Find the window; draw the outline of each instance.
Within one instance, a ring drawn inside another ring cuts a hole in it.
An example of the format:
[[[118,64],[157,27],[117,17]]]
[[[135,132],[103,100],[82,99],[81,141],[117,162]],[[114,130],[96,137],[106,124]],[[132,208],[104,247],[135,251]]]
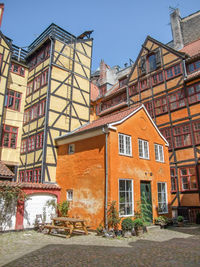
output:
[[[125,135],[123,134],[119,134],[119,154],[129,156],[133,155],[132,154],[131,138],[131,136]]]
[[[32,94],[33,90],[33,81],[32,81],[28,83],[27,86],[27,94],[25,95],[30,96],[28,95]]]
[[[72,201],[73,199],[73,190],[69,189],[71,190],[67,190],[67,199],[68,201]]]
[[[149,66],[149,70],[150,72],[156,70],[157,66],[156,61],[156,55],[154,54],[150,55],[148,58]]]
[[[200,121],[196,121],[194,122],[193,123],[193,127],[195,140],[195,144],[200,144]]]
[[[191,86],[187,88],[188,98],[189,104],[191,104],[196,103],[200,101],[200,83],[198,83],[196,84]]]
[[[169,95],[170,109],[171,111],[172,109],[172,111],[185,106],[185,96],[183,90],[182,92],[180,91],[177,92]]]
[[[198,60],[194,62],[189,64],[188,65],[187,67],[188,73],[191,73],[200,69],[200,60]]]
[[[39,103],[24,111],[24,124],[28,123],[28,122],[38,118],[44,115],[45,113],[45,107],[46,101],[44,100]]]
[[[181,73],[181,66],[182,65],[178,64],[174,66],[169,68],[166,70],[165,69],[166,79],[169,79],[178,75]]]
[[[69,144],[68,149],[68,154],[74,154],[75,152],[75,144]]]
[[[154,74],[152,77],[152,81],[153,85],[159,84],[163,82],[163,72],[161,72]]]
[[[146,103],[145,102],[145,106],[148,112],[153,119],[154,117],[154,111],[153,102],[151,101]]]
[[[42,182],[41,181],[41,168],[37,168],[39,169],[32,169],[24,171],[20,171],[19,174],[19,181],[22,182],[38,183]]]
[[[158,213],[162,214],[163,213],[168,213],[168,209],[167,196],[167,184],[164,182],[159,182],[158,184],[157,182],[158,194]]]
[[[192,144],[191,141],[191,129],[189,124],[184,124],[186,125],[177,126],[173,128],[174,138],[175,148],[185,147],[190,145]]]
[[[10,71],[14,73],[24,77],[25,75],[25,68],[17,64],[14,64],[14,62],[11,66]]]
[[[177,190],[177,178],[175,168],[171,168],[170,170],[171,180],[171,190],[172,192],[176,192]]]
[[[171,131],[170,127],[165,128],[161,129],[160,130],[162,134],[168,142],[169,144],[169,149],[173,148],[172,147],[172,140]]]
[[[4,125],[3,132],[3,137],[2,146],[10,148],[16,148],[17,138],[18,128],[12,127],[13,126]]]
[[[156,115],[158,115],[168,112],[167,101],[166,97],[161,97],[161,98],[154,100],[155,112]]]
[[[158,144],[154,144],[155,153],[155,157],[156,161],[160,162],[164,162],[164,157],[163,146]]]
[[[133,182],[132,180],[124,179],[120,179],[119,182],[119,215],[122,216],[130,216],[134,215],[133,212]]]
[[[35,136],[32,136],[28,138],[28,151],[33,151],[35,148]]]
[[[142,91],[148,88],[149,88],[149,83],[147,79],[143,79],[145,80],[141,80],[140,83],[140,90]]]
[[[119,81],[119,86],[120,88],[126,85],[127,83],[128,78],[126,77],[120,80]]]
[[[129,94],[130,96],[134,95],[138,93],[138,84],[134,84],[130,86],[129,89]]]
[[[195,167],[189,167],[185,168],[181,168],[180,171],[180,175],[181,181],[182,191],[192,190],[196,190],[198,189],[197,187],[197,183]]]
[[[30,61],[29,64],[30,70],[37,66],[38,65],[50,56],[50,45],[46,45],[48,46],[42,48]]]
[[[15,91],[9,90],[7,90],[6,97],[5,106],[10,109],[18,111],[20,110],[21,94],[21,93]]]
[[[44,132],[42,132],[36,135],[36,149],[39,149],[43,147],[43,144]]]
[[[25,140],[22,140],[21,145],[21,153],[25,153],[27,150],[27,139],[23,139]]]
[[[145,159],[149,159],[149,145],[148,141],[143,140],[139,139],[138,142],[139,140],[139,157]]]

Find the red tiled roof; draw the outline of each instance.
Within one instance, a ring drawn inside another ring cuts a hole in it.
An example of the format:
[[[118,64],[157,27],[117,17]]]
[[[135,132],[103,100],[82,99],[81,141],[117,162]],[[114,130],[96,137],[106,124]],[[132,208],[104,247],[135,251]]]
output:
[[[200,39],[198,40],[193,42],[187,45],[182,49],[179,51],[186,53],[191,57],[195,57],[193,56],[200,54]]]
[[[104,125],[116,122],[121,120],[128,116],[130,114],[141,106],[141,104],[138,104],[131,108],[129,108],[129,107],[121,111],[104,116],[86,125],[74,132],[75,133],[83,132],[83,131],[95,128],[97,128]]]
[[[197,71],[188,75],[186,79],[187,81],[200,76],[200,70],[198,71]]]
[[[10,177],[11,178],[15,176],[15,175],[4,163],[0,161],[0,176],[4,176],[9,178]]]
[[[29,188],[33,189],[31,188],[38,189],[47,189],[60,190],[60,187],[56,184],[46,184],[36,183],[20,182],[3,181],[0,181],[0,187],[6,186],[17,187],[22,188],[20,189],[25,188]]]
[[[94,101],[98,98],[99,94],[99,90],[98,86],[97,86],[91,82],[91,101]]]

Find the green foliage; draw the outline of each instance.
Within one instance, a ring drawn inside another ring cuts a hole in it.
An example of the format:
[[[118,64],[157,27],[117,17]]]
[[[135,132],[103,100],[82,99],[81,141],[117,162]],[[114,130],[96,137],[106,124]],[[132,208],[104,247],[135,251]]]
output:
[[[160,216],[156,218],[155,217],[154,222],[156,224],[168,224],[169,223],[169,219],[165,216]]]
[[[133,222],[133,224],[135,228],[139,228],[144,226],[144,223],[142,219],[138,218],[136,218]]]
[[[61,215],[62,216],[66,217],[68,213],[69,207],[69,202],[67,201],[63,201],[63,202],[58,204],[57,206],[58,210]]]
[[[16,211],[15,211],[18,199],[22,201],[27,198],[26,194],[24,192],[21,188],[17,187],[14,187],[6,185],[1,187],[0,188],[0,227],[3,229],[7,225],[11,224],[11,219],[12,215],[14,215]]]
[[[122,226],[122,230],[125,231],[130,231],[134,228],[134,224],[133,220],[129,217],[124,219],[123,220],[121,226]]]
[[[50,200],[49,199],[46,203],[47,206],[56,209],[57,213],[60,213],[58,214],[64,217],[66,217],[68,213],[70,204],[68,201],[64,201],[60,203],[56,203],[56,200],[54,199]]]
[[[146,196],[144,192],[143,193],[143,194],[141,198],[141,202],[139,206],[141,207],[139,207],[141,215],[141,220],[142,218],[143,222],[148,222],[152,221],[152,207],[151,203],[149,203]]]
[[[116,206],[116,201],[112,201],[109,205],[108,214],[108,227],[111,228],[115,229],[116,230],[118,229],[118,225],[119,225],[121,218],[120,220],[119,216]]]
[[[99,224],[99,225],[96,229],[97,234],[99,235],[103,233],[103,228],[102,224]]]
[[[177,218],[177,222],[183,222],[184,220],[183,216],[178,216]]]

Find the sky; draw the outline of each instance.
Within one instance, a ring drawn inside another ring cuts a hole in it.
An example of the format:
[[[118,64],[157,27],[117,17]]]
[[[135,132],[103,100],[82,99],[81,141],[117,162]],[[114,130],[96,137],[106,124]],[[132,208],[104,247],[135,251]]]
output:
[[[76,36],[88,30],[94,30],[92,36],[93,40],[92,69],[93,71],[97,69],[102,58],[110,66],[118,65],[123,68],[125,63],[129,63],[129,59],[135,60],[147,35],[149,35],[161,42],[166,43],[172,40],[170,21],[170,7],[175,8],[179,8],[182,18],[200,10],[200,0],[1,0],[5,5],[4,13],[1,27],[1,31],[8,37],[12,39],[14,44],[21,47],[26,47],[35,39],[52,23],[54,23]]]

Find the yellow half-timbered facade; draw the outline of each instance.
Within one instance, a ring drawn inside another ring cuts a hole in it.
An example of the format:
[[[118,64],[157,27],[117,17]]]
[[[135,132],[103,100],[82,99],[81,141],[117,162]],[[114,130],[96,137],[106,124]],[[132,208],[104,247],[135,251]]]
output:
[[[90,83],[91,65],[92,45],[93,41],[90,37],[91,31],[86,32],[77,37],[52,23],[34,42],[30,44],[26,50],[20,48],[12,44],[12,40],[6,38],[2,35],[0,46],[1,74],[0,93],[0,109],[1,136],[2,144],[0,150],[1,161],[5,163],[15,174],[15,178],[22,182],[34,182],[38,183],[51,182],[55,182],[57,153],[54,138],[72,131],[81,126],[89,121],[90,93]]]

